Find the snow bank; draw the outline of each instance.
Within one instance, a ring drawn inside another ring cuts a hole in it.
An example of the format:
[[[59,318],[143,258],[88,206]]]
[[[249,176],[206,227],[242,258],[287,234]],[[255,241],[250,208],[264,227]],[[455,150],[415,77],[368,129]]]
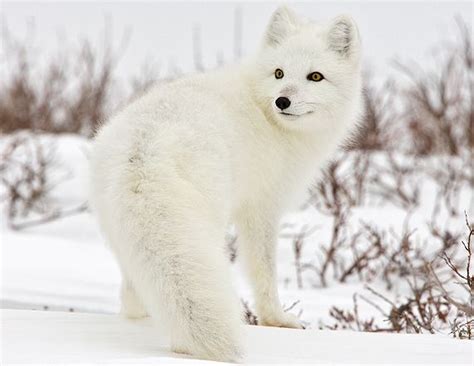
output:
[[[127,364],[167,364],[172,363],[203,364],[212,363],[205,361],[197,361],[170,351],[167,340],[151,323],[150,319],[131,321],[114,315],[16,310],[2,310],[2,365],[18,363],[79,363],[96,364],[100,363]],[[426,335],[408,335],[334,331],[300,330],[253,326],[245,326],[245,336],[247,347],[246,363],[309,363],[313,364],[328,363],[377,363],[472,364],[473,342],[456,340],[445,337]]]

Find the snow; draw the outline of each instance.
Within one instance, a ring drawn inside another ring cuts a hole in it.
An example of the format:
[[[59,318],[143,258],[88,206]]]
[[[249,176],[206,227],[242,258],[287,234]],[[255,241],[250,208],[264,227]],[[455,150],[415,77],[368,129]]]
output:
[[[35,231],[18,233],[7,231],[2,237],[4,241],[3,248],[3,280],[1,289],[2,299],[7,305],[13,303],[18,307],[24,307],[40,309],[47,305],[49,309],[71,309],[89,312],[118,312],[118,289],[120,281],[120,274],[111,254],[103,244],[99,242],[100,238],[97,232],[95,240],[91,239],[87,232],[87,228],[93,224],[89,214],[83,214],[70,219],[66,219],[44,227],[45,233]],[[63,227],[61,231],[47,228],[55,225]],[[66,234],[68,227],[72,228],[68,238]],[[82,235],[78,234],[79,229],[83,230]]]
[[[18,363],[74,363],[101,364],[105,363],[122,364],[206,364],[211,362],[199,361],[170,352],[166,337],[158,332],[158,328],[152,326],[150,318],[136,321],[126,320],[116,315],[85,314],[61,312],[49,312],[14,310],[2,310],[3,361],[4,365]],[[317,364],[354,363],[392,363],[457,364],[472,365],[472,342],[461,342],[447,338],[424,335],[411,335],[360,333],[337,331],[295,330],[245,325],[244,336],[247,351],[244,359],[245,363]]]

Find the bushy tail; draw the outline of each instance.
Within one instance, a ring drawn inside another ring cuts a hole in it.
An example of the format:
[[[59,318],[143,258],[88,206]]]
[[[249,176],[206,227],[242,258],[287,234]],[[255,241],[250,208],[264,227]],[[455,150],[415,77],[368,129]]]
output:
[[[122,242],[118,253],[122,268],[148,313],[159,320],[159,326],[166,325],[170,332],[173,351],[190,354],[198,358],[223,361],[238,361],[241,354],[240,340],[241,318],[240,304],[233,290],[230,275],[230,267],[222,245],[223,233],[211,225],[212,219],[202,209],[196,210],[198,203],[189,196],[186,204],[179,205],[175,202],[165,206],[162,200],[154,200],[152,195],[147,195],[145,200],[137,199],[127,209],[121,218],[125,235],[118,239]]]

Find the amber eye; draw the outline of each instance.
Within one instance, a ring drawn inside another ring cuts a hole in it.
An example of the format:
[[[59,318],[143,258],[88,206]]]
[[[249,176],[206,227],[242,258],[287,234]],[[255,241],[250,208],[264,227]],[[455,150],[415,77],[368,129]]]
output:
[[[274,74],[276,79],[280,79],[283,78],[284,74],[283,70],[279,69],[276,69]]]
[[[307,78],[308,80],[318,82],[324,79],[324,77],[321,73],[317,72],[313,72],[309,74],[308,74]]]

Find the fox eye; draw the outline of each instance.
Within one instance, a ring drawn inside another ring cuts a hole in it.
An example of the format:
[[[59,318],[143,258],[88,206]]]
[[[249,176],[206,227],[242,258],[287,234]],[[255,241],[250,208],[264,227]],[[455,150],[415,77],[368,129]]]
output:
[[[280,79],[283,78],[284,74],[283,70],[279,69],[276,69],[274,73],[276,79]]]
[[[307,78],[308,80],[318,82],[324,79],[324,76],[319,72],[313,72],[309,74],[308,73]]]

